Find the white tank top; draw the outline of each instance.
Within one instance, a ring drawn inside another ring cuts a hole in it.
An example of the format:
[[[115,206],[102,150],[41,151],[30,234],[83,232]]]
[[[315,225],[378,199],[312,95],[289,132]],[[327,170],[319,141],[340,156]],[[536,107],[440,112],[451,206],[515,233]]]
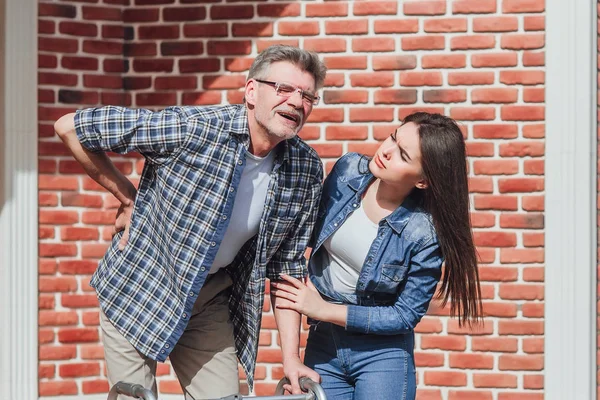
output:
[[[271,151],[268,155],[263,158],[258,157],[246,151],[246,162],[237,191],[229,224],[209,273],[214,273],[231,263],[245,242],[258,233],[261,218],[265,203],[266,195],[269,185],[275,157],[275,151]]]
[[[340,293],[347,294],[351,294],[355,293],[357,282],[366,257],[372,243],[377,235],[379,225],[371,221],[365,213],[361,204],[347,219],[339,229],[324,242],[323,246],[327,253],[327,265],[324,272],[329,278],[334,290]]]

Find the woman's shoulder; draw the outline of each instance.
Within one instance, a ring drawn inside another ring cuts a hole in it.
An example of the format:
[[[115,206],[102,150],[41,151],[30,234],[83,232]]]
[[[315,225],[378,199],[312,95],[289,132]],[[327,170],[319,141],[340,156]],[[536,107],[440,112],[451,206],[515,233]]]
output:
[[[406,230],[408,238],[411,241],[420,244],[427,244],[433,242],[437,242],[438,240],[433,220],[432,215],[420,206],[416,206],[411,212],[410,218]]]
[[[353,152],[350,152],[345,154],[337,160],[332,169],[331,174],[339,177],[345,180],[364,174],[364,170],[368,171],[368,158],[362,154]]]

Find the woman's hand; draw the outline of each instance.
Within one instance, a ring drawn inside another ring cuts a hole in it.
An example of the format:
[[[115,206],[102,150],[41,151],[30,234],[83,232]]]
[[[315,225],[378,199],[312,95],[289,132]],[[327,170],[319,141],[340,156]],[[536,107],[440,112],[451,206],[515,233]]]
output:
[[[278,308],[294,310],[309,317],[322,320],[326,310],[331,304],[324,300],[307,277],[306,284],[299,280],[288,275],[282,274],[280,276],[285,282],[272,282],[271,284],[276,290],[271,290],[271,294],[287,301],[277,306]]]

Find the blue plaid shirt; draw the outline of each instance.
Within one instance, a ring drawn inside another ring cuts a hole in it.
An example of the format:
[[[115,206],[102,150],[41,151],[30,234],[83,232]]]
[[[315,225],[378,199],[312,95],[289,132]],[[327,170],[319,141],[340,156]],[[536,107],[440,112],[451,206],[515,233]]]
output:
[[[249,144],[247,114],[244,105],[209,107],[171,107],[159,112],[110,106],[80,110],[75,115],[76,133],[83,147],[91,151],[110,151],[118,153],[140,152],[146,159],[132,213],[128,245],[121,252],[117,247],[121,234],[116,235],[91,280],[91,284],[96,290],[102,310],[120,332],[142,353],[155,360],[164,361],[178,341],[188,323],[194,303],[206,278],[227,228]],[[305,249],[315,221],[321,191],[322,165],[315,151],[295,136],[279,144],[258,234],[244,244],[227,270],[234,281],[230,303],[230,314],[233,322],[237,354],[252,388],[264,296],[265,278],[278,279],[281,272],[297,277],[306,276]]]

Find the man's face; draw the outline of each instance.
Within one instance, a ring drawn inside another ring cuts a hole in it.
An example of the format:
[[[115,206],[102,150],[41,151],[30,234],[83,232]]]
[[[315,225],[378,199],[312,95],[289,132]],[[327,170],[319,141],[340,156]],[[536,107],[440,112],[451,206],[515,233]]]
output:
[[[286,95],[282,91],[278,94],[274,84],[261,83],[254,79],[250,79],[246,86],[246,101],[253,110],[253,114],[257,124],[263,128],[268,135],[278,139],[288,139],[294,137],[301,129],[312,110],[313,104],[297,90]],[[315,94],[315,80],[311,74],[300,69],[294,64],[287,62],[277,62],[270,65],[266,76],[259,79],[266,81],[286,84],[300,89],[310,96]]]

